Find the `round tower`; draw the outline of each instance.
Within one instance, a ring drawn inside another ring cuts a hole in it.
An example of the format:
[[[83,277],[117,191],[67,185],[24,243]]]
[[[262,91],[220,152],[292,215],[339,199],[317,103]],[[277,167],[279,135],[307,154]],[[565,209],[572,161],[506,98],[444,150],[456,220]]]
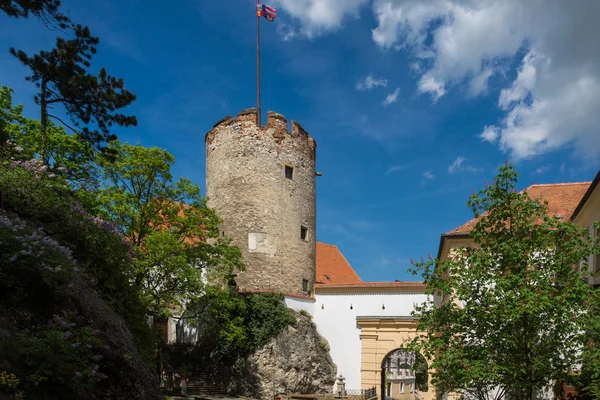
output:
[[[256,109],[249,109],[241,111],[235,118],[227,117],[218,122],[206,135],[206,188],[209,207],[214,209],[223,220],[222,234],[231,238],[243,251],[246,269],[235,278],[240,290],[269,290],[295,294],[312,294],[315,278],[316,256],[316,168],[316,143],[298,123],[292,120],[290,133],[287,128],[287,119],[282,115],[269,111],[267,125],[259,127],[256,123]]]

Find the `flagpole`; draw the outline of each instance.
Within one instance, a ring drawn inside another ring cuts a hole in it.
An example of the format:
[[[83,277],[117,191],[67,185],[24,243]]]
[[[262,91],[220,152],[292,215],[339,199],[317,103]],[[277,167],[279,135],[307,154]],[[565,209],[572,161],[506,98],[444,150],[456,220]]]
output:
[[[257,73],[257,100],[256,121],[257,125],[261,127],[261,104],[260,81],[260,19],[257,13],[256,18],[256,51]],[[258,8],[259,0],[256,0],[257,8],[258,12]]]

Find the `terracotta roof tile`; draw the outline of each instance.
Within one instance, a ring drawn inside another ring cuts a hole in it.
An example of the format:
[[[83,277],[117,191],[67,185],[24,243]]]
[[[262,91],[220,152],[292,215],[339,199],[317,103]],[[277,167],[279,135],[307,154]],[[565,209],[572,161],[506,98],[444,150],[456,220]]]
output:
[[[335,288],[394,288],[405,287],[424,288],[425,284],[422,282],[363,282],[359,283],[333,284],[326,285],[331,288],[337,287]]]
[[[362,283],[362,281],[353,269],[340,251],[337,246],[320,242],[316,242],[316,283],[325,284],[349,284]]]
[[[582,198],[590,186],[591,182],[576,182],[574,183],[542,184],[534,184],[525,189],[531,198],[538,199],[548,202],[548,210],[550,215],[560,215],[565,220],[569,220]],[[446,233],[447,236],[462,235],[468,235],[479,220],[475,218],[462,225]]]

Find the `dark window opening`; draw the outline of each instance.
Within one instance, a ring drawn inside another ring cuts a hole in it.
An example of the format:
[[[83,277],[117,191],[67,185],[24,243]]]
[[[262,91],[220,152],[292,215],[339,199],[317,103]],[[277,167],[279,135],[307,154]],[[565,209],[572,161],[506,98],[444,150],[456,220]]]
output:
[[[288,179],[293,179],[293,167],[288,165],[286,165],[285,168],[285,177]]]
[[[596,254],[594,255],[593,270],[592,268],[593,273],[600,271],[600,254]],[[596,239],[600,239],[600,229],[596,228],[598,229],[595,229],[595,237]]]
[[[304,226],[301,226],[300,236],[302,240],[307,240],[308,228]]]
[[[303,279],[302,284],[302,288],[303,292],[308,292],[308,281],[309,280]]]

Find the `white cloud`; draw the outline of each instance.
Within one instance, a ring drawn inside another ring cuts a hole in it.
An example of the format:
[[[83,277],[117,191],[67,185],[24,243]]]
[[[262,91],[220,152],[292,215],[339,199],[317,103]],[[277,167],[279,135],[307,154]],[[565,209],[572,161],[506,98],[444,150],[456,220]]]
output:
[[[422,173],[422,176],[424,179],[431,180],[435,179],[435,175],[430,171],[426,171]]]
[[[469,172],[477,172],[481,170],[479,169],[467,164],[468,159],[462,156],[458,156],[448,167],[448,173],[452,173],[464,171]]]
[[[385,175],[388,175],[395,172],[402,171],[408,168],[408,166],[406,165],[396,165],[391,167],[386,170]]]
[[[298,33],[297,29],[293,26],[289,24],[278,22],[276,26],[276,31],[283,41],[289,41],[297,37]]]
[[[392,93],[388,94],[384,100],[382,102],[383,105],[386,106],[391,104],[397,101],[398,96],[400,91],[400,88],[396,88]]]
[[[334,30],[340,28],[344,19],[348,17],[353,18],[358,18],[360,9],[363,5],[367,4],[369,0],[272,0],[272,5],[279,11],[281,10],[298,20],[300,24],[299,33],[306,37],[313,38],[327,31]]]
[[[367,91],[377,87],[387,87],[387,79],[375,79],[371,73],[360,80],[356,84],[356,89],[360,91]]]
[[[485,126],[483,131],[480,135],[480,138],[485,141],[492,142],[496,141],[499,135],[499,130],[497,127],[493,126]]]
[[[538,168],[532,173],[535,175],[539,175],[543,174],[547,172],[551,169],[550,166],[543,166]]]
[[[434,102],[436,101],[446,93],[443,82],[438,81],[431,75],[427,74],[423,75],[418,85],[418,91],[421,93],[430,93]]]
[[[588,1],[574,6],[567,0],[546,1],[542,0],[429,0],[374,0],[373,11],[378,24],[372,32],[372,38],[381,48],[391,50],[405,49],[415,57],[420,69],[415,71],[420,74],[417,92],[429,94],[435,102],[455,86],[465,84],[469,95],[475,96],[486,92],[491,78],[497,76],[508,81],[498,96],[498,108],[505,113],[498,123],[484,128],[481,138],[496,143],[516,160],[530,157],[567,146],[572,146],[577,154],[595,160],[600,154],[600,78],[600,47],[596,44],[600,29],[597,18],[600,13],[600,2]],[[520,63],[516,77],[506,68],[515,62]]]
[[[483,93],[487,91],[488,83],[488,79],[492,76],[494,72],[492,68],[488,67],[479,72],[471,81],[469,87],[469,95],[476,96]]]

